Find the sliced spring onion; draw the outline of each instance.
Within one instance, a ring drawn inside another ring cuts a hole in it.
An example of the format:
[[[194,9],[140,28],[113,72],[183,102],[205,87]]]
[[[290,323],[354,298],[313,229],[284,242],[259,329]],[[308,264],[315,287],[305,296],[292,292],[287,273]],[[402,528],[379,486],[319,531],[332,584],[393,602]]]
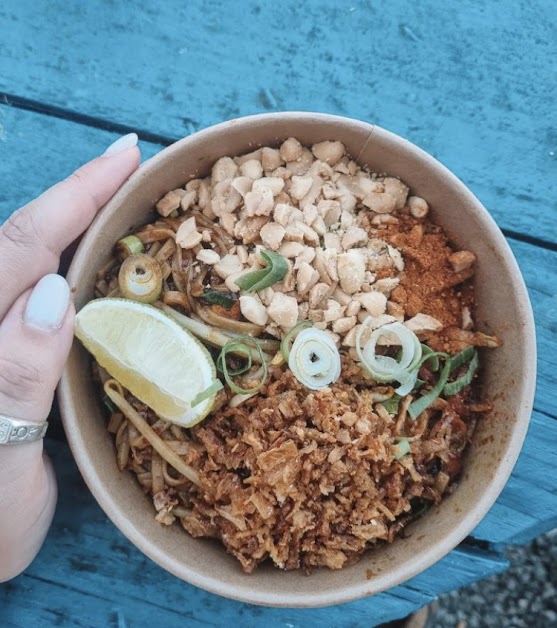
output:
[[[340,354],[333,339],[324,331],[313,328],[306,328],[297,335],[289,354],[288,364],[295,377],[305,386],[313,390],[321,390],[336,381],[340,377],[341,369]]]
[[[398,322],[386,324],[374,330],[365,346],[361,344],[363,333],[373,319],[369,316],[361,326],[356,338],[356,351],[363,365],[372,377],[377,381],[383,383],[398,381],[402,386],[396,390],[397,394],[405,394],[411,390],[414,384],[422,355],[422,346],[416,335],[404,325]],[[391,334],[397,337],[401,345],[401,350],[399,359],[376,354],[376,346],[380,337]]]
[[[453,382],[446,384],[443,389],[443,394],[450,396],[459,393],[462,389],[471,384],[475,373],[479,365],[479,357],[477,351],[474,350],[474,354],[472,358],[465,374]]]
[[[249,347],[240,341],[230,341],[226,346],[228,347],[225,354],[222,350],[217,359],[216,364],[218,371],[224,373],[225,369],[227,369],[230,376],[235,376],[240,375],[250,370],[253,364],[252,353]],[[246,359],[246,364],[243,366],[236,369],[230,369],[225,361],[228,353],[233,353],[236,355]]]
[[[467,362],[472,359],[477,352],[474,346],[466,347],[466,348],[451,358],[451,367],[450,371],[451,373]]]
[[[141,253],[129,256],[123,262],[120,268],[118,276],[118,283],[121,294],[125,298],[144,303],[152,303],[158,299],[161,293],[163,283],[162,270],[160,264],[152,257],[146,254]]]
[[[414,390],[418,389],[425,384],[425,381],[418,378],[419,370],[423,364],[429,360],[437,360],[437,368],[434,370],[438,370],[439,364],[439,357],[443,357],[445,359],[449,359],[448,353],[440,352],[433,352],[428,346],[429,353],[421,358],[412,375],[407,382],[401,385],[396,391],[400,396],[403,396]]]
[[[228,310],[229,310],[238,302],[238,298],[231,292],[212,289],[205,289],[201,297],[200,297],[203,302],[209,305],[218,305]]]
[[[217,368],[222,371],[224,377],[227,384],[235,394],[250,395],[257,392],[262,389],[266,382],[268,377],[268,368],[263,351],[256,339],[249,337],[240,337],[227,343],[222,349],[217,360]],[[252,351],[251,347],[254,347],[262,364],[263,374],[261,381],[258,385],[252,388],[246,389],[241,388],[232,380],[232,376],[246,372],[251,367],[252,361]],[[247,360],[248,367],[231,371],[228,366],[226,359],[227,354],[231,352],[237,354],[243,354]]]
[[[408,439],[398,439],[394,446],[395,450],[394,457],[399,460],[409,453],[410,449],[410,445]]]
[[[129,235],[117,241],[116,247],[116,251],[120,259],[124,259],[132,255],[143,253],[144,249],[144,246],[142,242],[137,236],[133,235]]]
[[[408,379],[397,388],[395,390],[396,393],[402,397],[410,393],[415,387],[416,383],[418,379],[418,368],[416,368],[410,375]]]
[[[438,381],[429,391],[422,396],[412,402],[408,408],[408,412],[414,420],[436,400],[442,392],[450,374],[451,360],[446,359]]]
[[[398,413],[398,409],[401,398],[396,392],[391,398],[381,403],[387,412],[391,415],[395,415]]]
[[[411,501],[412,508],[411,513],[412,520],[415,520],[421,517],[427,512],[431,509],[432,503],[427,501],[417,498]]]
[[[209,397],[215,394],[223,388],[222,382],[217,378],[210,386],[203,391],[196,395],[193,399],[191,403],[192,408],[196,406],[202,402]]]
[[[173,210],[169,215],[170,218],[177,218],[179,217],[179,213],[178,210]]]
[[[422,362],[424,363],[429,361],[431,365],[429,365],[432,372],[437,372],[439,368],[439,362],[438,355],[428,346],[422,343],[422,352],[426,359]]]
[[[290,329],[281,342],[280,346],[280,350],[285,361],[287,363],[289,358],[290,352],[290,347],[291,341],[293,342],[295,336],[304,329],[308,328],[313,326],[313,322],[309,320],[303,320]]]
[[[113,413],[117,410],[116,406],[107,395],[104,395],[102,399],[103,403],[111,415]]]
[[[257,337],[257,340],[264,352],[269,353],[275,353],[279,350],[280,346],[280,341],[276,339],[272,338],[265,338]],[[239,337],[247,335],[236,332],[228,330],[222,330],[223,334],[225,334],[231,339],[236,339]]]
[[[288,272],[288,264],[285,258],[277,253],[270,251],[261,251],[261,255],[267,264],[266,268],[251,272],[241,276],[235,282],[240,288],[248,292],[254,292],[262,290],[282,280]]]

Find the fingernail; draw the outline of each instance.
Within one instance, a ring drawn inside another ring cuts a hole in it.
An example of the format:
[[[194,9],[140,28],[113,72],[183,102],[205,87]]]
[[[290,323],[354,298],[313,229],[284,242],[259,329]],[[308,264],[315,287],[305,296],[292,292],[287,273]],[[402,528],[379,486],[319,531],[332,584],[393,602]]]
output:
[[[43,331],[51,332],[60,329],[64,320],[70,301],[70,289],[65,279],[59,275],[55,274],[49,274],[42,278],[36,285],[30,295],[25,309],[24,318],[24,323]]]
[[[130,133],[120,138],[113,143],[108,147],[104,153],[104,156],[111,156],[121,152],[127,149],[137,145],[138,137],[136,133]]]

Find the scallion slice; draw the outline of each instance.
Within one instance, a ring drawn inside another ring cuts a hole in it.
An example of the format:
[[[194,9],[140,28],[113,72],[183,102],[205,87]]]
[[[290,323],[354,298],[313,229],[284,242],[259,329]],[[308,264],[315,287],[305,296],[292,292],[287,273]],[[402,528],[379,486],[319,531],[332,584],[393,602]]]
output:
[[[256,292],[264,289],[282,280],[286,275],[288,271],[288,264],[285,258],[277,253],[270,251],[261,251],[261,256],[267,263],[266,268],[251,272],[241,276],[235,280],[236,285],[248,292]]]
[[[337,381],[341,373],[341,362],[339,352],[334,341],[327,332],[313,328],[303,329],[297,336],[289,354],[288,365],[296,379],[302,384],[312,390],[320,390]]]
[[[408,439],[398,439],[394,445],[395,449],[394,457],[398,460],[402,459],[405,455],[409,453],[410,449],[410,445]]]
[[[118,283],[119,289],[123,297],[132,300],[144,303],[153,303],[160,297],[163,286],[163,278],[161,266],[155,258],[143,253],[127,256],[121,266],[118,275]]]
[[[456,380],[445,385],[443,389],[443,394],[449,396],[457,394],[472,382],[475,373],[479,365],[479,357],[477,351],[474,350],[474,353],[467,370],[461,377]]]
[[[369,316],[361,326],[356,338],[356,350],[359,358],[363,365],[376,382],[387,383],[395,381],[399,382],[400,386],[395,392],[401,395],[406,394],[413,388],[422,356],[422,347],[416,335],[412,331],[402,324],[397,322],[384,325],[374,330],[366,344],[362,348],[362,339],[363,333],[372,320]],[[401,345],[401,351],[398,359],[376,353],[376,347],[379,337],[391,334],[397,337]]]
[[[418,378],[418,367],[409,375],[408,379],[397,388],[395,390],[398,395],[402,397],[410,393],[415,388],[416,382]]]
[[[210,386],[203,391],[196,395],[193,399],[191,403],[192,408],[196,406],[202,402],[209,397],[215,394],[224,387],[222,383],[219,379],[216,379]]]
[[[236,340],[232,340],[224,347],[228,347],[226,353],[222,349],[216,361],[216,365],[219,372],[224,373],[225,369],[226,368],[230,376],[235,376],[243,374],[251,369],[253,360],[252,357],[252,353],[249,347],[243,343]],[[232,352],[237,356],[243,356],[246,360],[246,364],[238,369],[230,369],[225,361],[227,354]]]
[[[137,236],[133,235],[128,235],[117,242],[116,246],[116,250],[120,258],[124,259],[132,255],[138,254],[143,252],[144,246],[141,240]]]
[[[226,291],[211,289],[205,289],[200,298],[203,302],[209,305],[217,305],[226,309],[229,310],[238,302],[238,299],[234,293]]]
[[[443,391],[444,387],[447,382],[450,372],[451,364],[451,360],[447,359],[446,360],[438,381],[429,391],[419,398],[413,401],[408,408],[408,412],[414,420],[435,401]]]
[[[285,362],[288,362],[290,351],[291,343],[294,339],[296,335],[304,329],[308,328],[313,326],[313,322],[309,320],[303,320],[290,329],[281,342],[280,346],[280,350]]]
[[[422,343],[422,350],[424,358],[423,363],[430,361],[430,367],[432,372],[437,372],[439,368],[439,364],[438,353],[434,352],[429,346]]]
[[[264,353],[259,343],[253,337],[242,336],[228,342],[222,349],[217,360],[217,367],[222,373],[227,384],[235,394],[250,395],[257,392],[262,389],[266,382],[268,377],[268,368]],[[252,354],[250,346],[254,347],[260,359],[263,370],[263,376],[259,385],[249,389],[244,389],[240,387],[232,380],[232,376],[242,374],[246,372],[251,368],[252,360]],[[243,368],[230,371],[226,359],[226,355],[231,352],[238,354],[244,354],[247,360],[247,367],[241,367]]]
[[[102,399],[103,403],[109,412],[111,414],[117,411],[117,407],[116,406],[107,395],[104,395]]]
[[[467,362],[472,359],[475,354],[477,353],[474,347],[470,346],[471,347],[467,347],[459,353],[454,356],[450,361],[451,363],[451,367],[450,371],[451,373]]]
[[[391,398],[381,403],[389,414],[394,416],[398,413],[398,409],[401,398],[396,392]]]

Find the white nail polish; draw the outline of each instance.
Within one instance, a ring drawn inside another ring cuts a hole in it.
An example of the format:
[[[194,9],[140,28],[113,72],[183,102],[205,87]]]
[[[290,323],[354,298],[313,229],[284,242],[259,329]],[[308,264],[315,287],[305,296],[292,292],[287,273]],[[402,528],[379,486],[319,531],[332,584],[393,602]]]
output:
[[[33,327],[42,331],[51,332],[58,330],[62,326],[70,301],[70,289],[65,279],[59,275],[55,274],[49,274],[42,278],[37,284],[30,294],[24,313],[24,321],[26,325]]]
[[[108,147],[104,153],[104,156],[112,156],[134,146],[136,146],[138,141],[138,137],[136,133],[130,133],[120,138],[113,143]]]

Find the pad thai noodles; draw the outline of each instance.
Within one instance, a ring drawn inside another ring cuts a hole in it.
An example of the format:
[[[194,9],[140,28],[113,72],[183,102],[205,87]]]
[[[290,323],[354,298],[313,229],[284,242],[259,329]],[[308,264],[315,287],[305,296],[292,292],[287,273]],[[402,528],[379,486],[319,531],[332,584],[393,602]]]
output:
[[[218,539],[249,574],[265,560],[282,569],[340,568],[356,563],[364,552],[403,533],[404,527],[454,491],[475,425],[491,407],[481,400],[478,348],[498,348],[502,341],[474,329],[474,253],[460,250],[430,218],[429,205],[395,177],[373,173],[353,161],[339,141],[325,141],[306,148],[292,137],[277,147],[263,147],[243,156],[219,158],[207,178],[189,180],[182,189],[170,190],[157,204],[151,221],[118,240],[111,260],[98,272],[94,298],[130,298],[161,310],[206,345],[216,366],[217,379],[201,398],[215,397],[209,413],[191,428],[158,415],[95,362],[94,369],[109,410],[108,430],[114,437],[118,469],[132,471],[146,494],[152,497],[156,520],[165,526],[178,523],[192,536]]]

